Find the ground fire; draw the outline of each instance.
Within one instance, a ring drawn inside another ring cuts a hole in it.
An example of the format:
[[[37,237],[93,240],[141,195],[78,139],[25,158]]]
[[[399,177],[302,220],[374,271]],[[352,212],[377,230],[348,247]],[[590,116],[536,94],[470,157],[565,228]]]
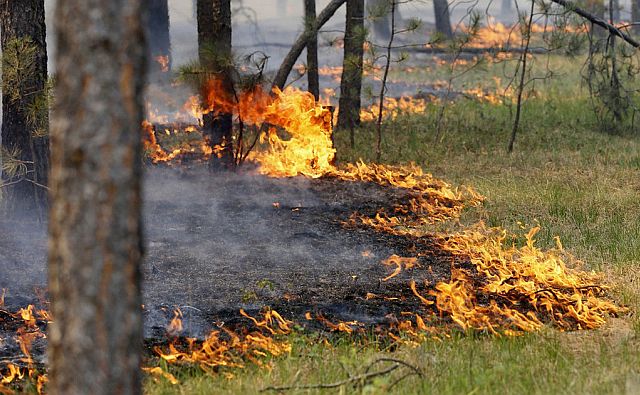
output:
[[[375,324],[377,333],[399,342],[412,342],[444,337],[457,330],[472,330],[499,335],[515,335],[539,330],[546,324],[562,330],[594,329],[604,324],[607,317],[626,311],[606,298],[607,287],[599,274],[579,270],[578,262],[564,251],[559,241],[555,249],[543,250],[535,246],[536,227],[523,237],[524,245],[518,246],[515,238],[503,229],[487,227],[481,223],[453,232],[440,231],[438,225],[457,222],[465,209],[481,205],[484,198],[471,188],[453,186],[426,173],[417,165],[394,166],[359,163],[336,165],[330,125],[331,113],[309,94],[292,88],[270,93],[257,89],[248,90],[231,103],[216,95],[216,81],[209,84],[208,108],[202,108],[198,98],[191,98],[183,108],[196,119],[211,111],[231,112],[246,127],[253,127],[254,141],[237,138],[234,142],[248,161],[255,164],[257,173],[274,178],[304,177],[322,182],[369,184],[390,192],[386,203],[365,212],[353,211],[341,223],[343,229],[377,233],[409,241],[410,248],[379,261],[387,274],[380,277],[380,282],[398,281],[403,272],[411,275],[385,290],[372,289],[363,291],[362,300],[384,306],[398,313],[384,324]],[[215,330],[203,339],[183,337],[182,311],[175,309],[165,328],[169,345],[164,341],[153,348],[158,357],[170,364],[195,364],[208,373],[218,372],[220,368],[242,367],[248,362],[262,364],[263,357],[290,353],[291,345],[286,338],[295,323],[307,322],[324,331],[356,335],[370,327],[366,323],[309,311],[298,317],[284,317],[275,310],[266,309],[258,319],[240,309],[240,324]],[[34,340],[44,338],[42,327],[53,318],[45,311],[30,306],[13,313],[0,310],[0,325],[10,326],[15,332],[15,341],[24,357],[0,365],[0,392],[5,392],[3,385],[32,376],[40,392],[47,381],[30,354]],[[179,133],[196,135],[188,144],[167,151],[156,140],[159,123],[152,120],[142,124],[144,144],[152,163],[177,164],[185,160],[205,161],[217,151],[201,138],[200,124],[173,125]],[[449,279],[430,282],[431,260],[436,256],[449,267]],[[163,377],[174,383],[179,382],[171,373],[159,368],[146,368],[149,374]],[[371,258],[370,251],[362,251],[363,258]],[[273,210],[282,210],[280,203],[276,202]]]

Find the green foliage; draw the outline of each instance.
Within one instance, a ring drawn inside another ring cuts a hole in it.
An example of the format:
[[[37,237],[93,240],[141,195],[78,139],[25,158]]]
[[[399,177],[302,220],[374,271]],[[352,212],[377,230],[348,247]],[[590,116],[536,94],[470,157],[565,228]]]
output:
[[[2,73],[3,77],[2,86],[3,91],[11,100],[16,101],[21,100],[23,94],[33,89],[30,85],[36,71],[36,64],[37,48],[30,37],[24,37],[10,39],[2,55]]]

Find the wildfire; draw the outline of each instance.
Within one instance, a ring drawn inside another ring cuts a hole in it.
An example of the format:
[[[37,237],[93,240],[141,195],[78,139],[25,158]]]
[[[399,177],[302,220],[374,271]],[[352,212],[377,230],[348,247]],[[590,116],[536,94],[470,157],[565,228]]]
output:
[[[50,318],[50,315],[43,310],[35,310],[34,305],[30,305],[25,308],[19,309],[19,311],[8,315],[21,325],[15,332],[14,340],[19,345],[22,356],[16,359],[0,361],[0,394],[10,394],[15,393],[15,389],[11,387],[24,380],[29,379],[35,384],[37,393],[42,395],[47,379],[47,375],[39,373],[31,354],[32,343],[37,339],[46,337],[38,325],[45,318]]]
[[[397,329],[435,333],[434,325],[426,324],[438,318],[446,317],[461,328],[508,334],[539,330],[547,321],[561,329],[591,329],[602,325],[607,315],[625,311],[602,297],[606,288],[597,275],[569,268],[564,262],[568,255],[559,250],[542,251],[534,246],[535,229],[526,236],[526,247],[518,248],[506,244],[506,230],[488,229],[482,223],[459,233],[438,233],[433,230],[432,224],[459,219],[465,208],[480,205],[484,198],[472,189],[465,187],[455,188],[414,165],[396,166],[359,163],[338,167],[333,164],[335,153],[331,140],[330,113],[309,94],[292,88],[267,93],[258,88],[243,92],[232,98],[221,94],[221,81],[211,80],[204,91],[204,100],[190,100],[187,106],[191,114],[231,113],[244,125],[254,125],[257,131],[257,147],[247,157],[259,165],[258,172],[271,177],[287,177],[300,175],[312,178],[325,177],[348,181],[373,183],[401,191],[401,198],[395,199],[390,207],[380,208],[373,216],[354,212],[345,225],[367,227],[375,231],[410,237],[418,243],[428,239],[442,252],[450,255],[452,262],[450,279],[434,284],[407,283],[406,292],[416,298],[423,310],[407,313],[412,318],[398,323]],[[173,344],[169,353],[160,355],[168,361],[188,361],[208,367],[242,365],[227,354],[235,347],[240,347],[245,355],[254,355],[258,352],[280,353],[288,347],[273,340],[272,335],[289,333],[289,323],[275,312],[267,312],[262,322],[241,311],[258,328],[258,332],[244,337],[224,331],[213,332],[203,344],[190,343],[181,351]],[[397,276],[404,270],[412,269],[414,274],[429,269],[419,265],[418,256],[394,256],[382,262],[394,270],[381,281],[387,281]],[[389,99],[385,116],[394,117],[403,111],[420,112],[426,108],[425,100]],[[360,325],[355,322],[332,323],[319,315],[318,320],[334,331],[351,332]],[[150,136],[146,146],[154,148],[157,157],[171,157],[172,153],[157,149],[157,142]],[[398,297],[381,295],[383,300],[393,303]]]
[[[188,364],[197,366],[207,373],[213,373],[220,368],[243,368],[246,360],[261,366],[265,366],[262,358],[269,355],[276,356],[291,353],[291,345],[287,342],[274,339],[273,335],[282,335],[289,334],[291,322],[286,320],[274,310],[267,310],[260,321],[241,310],[241,314],[252,322],[256,330],[246,333],[237,333],[230,330],[219,330],[213,331],[201,342],[191,338],[187,338],[184,343],[172,342],[166,351],[158,347],[154,350],[166,362],[172,364]],[[146,370],[152,374],[162,376],[173,382],[177,382],[174,377],[158,368]]]
[[[165,73],[169,72],[169,65],[170,63],[168,54],[163,56],[161,55],[155,57],[154,60],[159,64],[161,68],[161,72]]]

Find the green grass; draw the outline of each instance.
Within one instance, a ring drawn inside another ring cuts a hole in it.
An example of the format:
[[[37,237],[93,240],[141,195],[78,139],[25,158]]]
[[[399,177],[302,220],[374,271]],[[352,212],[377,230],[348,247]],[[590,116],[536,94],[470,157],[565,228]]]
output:
[[[543,228],[538,237],[541,246],[553,246],[553,236],[559,235],[565,248],[584,262],[586,268],[603,272],[614,287],[613,294],[618,301],[632,307],[630,316],[610,320],[606,327],[595,331],[563,333],[550,329],[516,338],[455,334],[451,339],[427,341],[417,347],[407,345],[388,350],[374,342],[353,344],[349,339],[334,340],[328,345],[309,335],[292,335],[293,349],[291,356],[271,360],[269,369],[253,366],[233,371],[235,378],[229,380],[220,375],[211,377],[190,369],[175,369],[182,384],[173,386],[162,380],[148,379],[145,388],[148,394],[251,394],[266,386],[335,382],[363,371],[364,367],[381,356],[401,359],[424,370],[424,378],[411,377],[389,390],[389,386],[401,373],[377,378],[363,388],[345,387],[340,390],[289,392],[293,393],[440,394],[531,394],[564,393],[609,394],[637,393],[640,389],[640,321],[635,313],[640,307],[640,141],[634,136],[613,136],[600,131],[585,94],[575,94],[576,90],[561,91],[554,88],[541,98],[528,100],[524,108],[522,127],[512,154],[506,152],[511,123],[510,108],[463,99],[446,107],[443,135],[437,139],[434,133],[438,107],[431,104],[426,114],[401,116],[384,125],[383,161],[387,163],[415,162],[434,174],[455,184],[471,185],[488,198],[484,206],[464,213],[463,222],[472,223],[482,219],[492,226],[502,226],[512,231],[539,224]],[[336,135],[340,162],[374,159],[375,131],[374,125],[365,125],[357,133],[355,150],[349,148],[347,132]]]

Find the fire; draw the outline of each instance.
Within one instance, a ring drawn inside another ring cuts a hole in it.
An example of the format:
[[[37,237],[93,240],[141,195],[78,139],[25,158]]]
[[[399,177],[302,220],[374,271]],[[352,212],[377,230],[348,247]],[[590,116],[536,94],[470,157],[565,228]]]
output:
[[[367,227],[375,231],[410,237],[417,243],[429,240],[453,261],[449,280],[430,285],[412,281],[407,284],[406,295],[417,298],[422,311],[408,312],[412,318],[399,323],[396,328],[435,333],[434,326],[426,323],[437,318],[445,318],[462,329],[472,329],[510,335],[538,330],[547,322],[561,329],[593,329],[603,324],[607,316],[625,311],[603,297],[605,289],[597,275],[573,269],[565,263],[568,256],[559,249],[544,251],[535,247],[534,238],[537,228],[526,236],[526,246],[519,248],[506,244],[506,232],[502,229],[489,229],[480,224],[458,233],[439,233],[434,231],[434,224],[459,219],[464,209],[480,205],[484,198],[470,187],[456,188],[424,171],[416,165],[394,166],[361,163],[334,166],[335,151],[331,138],[331,113],[313,99],[312,94],[291,88],[268,93],[257,87],[230,98],[223,94],[222,83],[211,79],[203,91],[203,100],[191,99],[185,107],[195,116],[210,113],[230,113],[245,125],[255,126],[257,146],[246,157],[259,165],[257,172],[272,177],[305,176],[311,178],[327,177],[348,181],[373,183],[401,191],[402,198],[396,199],[390,207],[380,208],[375,215],[353,214],[344,225]],[[192,340],[186,348],[173,344],[168,353],[159,354],[170,363],[180,361],[199,364],[208,369],[219,366],[242,366],[241,362],[232,356],[240,347],[242,358],[267,353],[279,356],[288,345],[273,340],[272,336],[290,333],[290,324],[274,311],[268,311],[261,321],[240,311],[259,330],[245,336],[225,331],[215,331],[201,345]],[[394,256],[382,262],[394,270],[381,281],[387,281],[397,276],[404,270],[412,269],[414,277],[427,268],[418,265],[418,256]],[[423,100],[401,100],[389,103],[386,116],[391,117],[403,111],[424,111],[426,104]],[[332,330],[350,333],[360,325],[356,322],[331,322],[320,316],[319,320]],[[158,145],[153,134],[148,131],[147,145],[161,158],[170,158],[173,153],[167,153]],[[394,303],[398,297],[369,293],[366,298],[379,298]],[[238,137],[234,144],[243,144]],[[460,262],[470,262],[470,267]]]
[[[183,325],[182,321],[183,315],[180,309],[176,308],[174,311],[174,316],[167,328],[167,334],[172,337],[178,336],[183,330]]]
[[[386,281],[400,274],[404,265],[404,270],[410,269],[414,267],[418,266],[417,258],[411,257],[405,258],[394,254],[390,257],[382,262],[385,266],[396,266],[393,272],[388,276],[381,280]]]
[[[155,349],[156,353],[166,362],[172,364],[190,364],[198,366],[205,372],[212,373],[216,370],[223,367],[230,368],[243,368],[246,361],[250,361],[260,366],[265,366],[261,358],[269,355],[276,356],[291,353],[291,345],[287,342],[274,339],[273,335],[284,335],[291,332],[290,323],[274,310],[266,311],[260,321],[241,310],[241,314],[252,322],[257,329],[255,331],[243,334],[239,334],[230,330],[217,330],[210,333],[205,340],[201,342],[188,338],[185,344],[171,343],[166,351],[160,348]],[[160,371],[148,370],[153,374],[170,378]]]
[[[425,99],[421,98],[406,97],[396,98],[389,97],[384,99],[383,114],[383,119],[394,119],[403,114],[418,114],[426,112],[427,103]],[[374,104],[367,108],[362,108],[360,115],[362,121],[377,121],[379,112],[379,104]]]
[[[170,63],[168,55],[162,55],[154,57],[156,58],[153,59],[159,64],[161,68],[161,72],[165,73],[169,72],[169,63]]]

